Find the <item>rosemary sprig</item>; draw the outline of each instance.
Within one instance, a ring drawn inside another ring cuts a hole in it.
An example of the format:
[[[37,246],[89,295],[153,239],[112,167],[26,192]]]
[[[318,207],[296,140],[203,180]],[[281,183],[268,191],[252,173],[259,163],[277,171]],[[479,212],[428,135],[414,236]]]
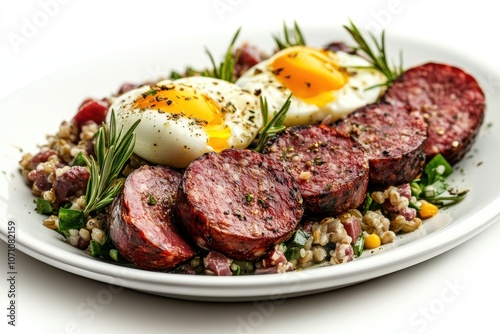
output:
[[[344,25],[344,27],[350,34],[357,44],[358,45],[353,47],[357,50],[361,50],[371,65],[368,67],[379,71],[387,77],[387,81],[385,85],[389,86],[404,72],[403,66],[402,53],[400,52],[399,66],[390,66],[386,55],[385,40],[385,31],[383,31],[379,42],[373,34],[369,33],[371,40],[375,46],[375,49],[372,48],[367,40],[351,20],[350,21],[350,26]]]
[[[256,151],[261,153],[265,145],[269,138],[273,136],[277,133],[285,129],[284,121],[287,113],[290,107],[292,94],[290,94],[285,102],[282,106],[280,110],[268,121],[269,117],[269,113],[267,99],[261,95],[260,100],[261,110],[263,118],[263,122],[264,126],[259,133],[259,138],[255,150]]]
[[[236,32],[225,54],[224,59],[218,66],[216,63],[213,56],[207,48],[205,50],[209,57],[213,68],[210,70],[208,69],[201,72],[202,76],[217,78],[223,80],[234,83],[236,79],[234,73],[235,66],[240,56],[240,52],[234,52],[234,47],[241,30],[241,26]]]
[[[103,123],[96,135],[95,151],[96,159],[91,155],[90,158],[84,157],[86,163],[90,170],[90,176],[86,191],[86,206],[83,213],[86,217],[92,212],[103,208],[112,202],[120,190],[123,183],[123,179],[118,179],[123,167],[132,154],[135,144],[136,136],[134,131],[141,120],[136,121],[127,131],[124,135],[122,135],[123,127],[118,133],[114,111],[112,109],[109,127],[106,123]]]
[[[296,21],[294,21],[293,29],[288,28],[285,22],[283,25],[283,30],[284,40],[280,39],[278,36],[274,35],[273,36],[279,50],[282,50],[290,47],[297,46],[305,46],[306,42],[300,29]]]

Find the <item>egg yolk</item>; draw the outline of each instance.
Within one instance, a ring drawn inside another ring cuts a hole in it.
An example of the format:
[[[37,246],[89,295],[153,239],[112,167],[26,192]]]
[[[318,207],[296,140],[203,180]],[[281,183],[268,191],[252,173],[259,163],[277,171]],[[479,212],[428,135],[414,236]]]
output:
[[[343,87],[348,82],[348,75],[338,64],[330,51],[324,50],[319,50],[307,47],[298,46],[283,50],[279,56],[275,58],[271,65],[272,70],[277,79],[298,98],[308,103],[321,107],[335,99],[334,92]]]
[[[212,147],[214,151],[219,152],[229,147],[227,139],[231,136],[231,130],[224,122],[223,114],[218,104],[208,96],[188,86],[179,84],[170,84],[168,85],[153,85],[150,90],[144,93],[134,101],[133,107],[139,109],[154,109],[171,115],[175,117],[181,116],[193,119],[194,122],[203,126],[209,138],[207,144]]]

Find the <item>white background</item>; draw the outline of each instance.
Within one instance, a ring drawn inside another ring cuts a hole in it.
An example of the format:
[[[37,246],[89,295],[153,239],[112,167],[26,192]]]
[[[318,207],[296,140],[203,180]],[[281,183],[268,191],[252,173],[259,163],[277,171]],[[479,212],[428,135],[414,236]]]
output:
[[[499,274],[496,269],[500,252],[498,245],[500,226],[492,226],[484,232],[454,249],[414,267],[348,288],[306,297],[290,299],[281,304],[251,303],[224,304],[183,301],[149,295],[129,290],[116,291],[107,285],[58,270],[18,252],[16,260],[18,271],[17,328],[7,326],[7,275],[0,276],[0,328],[2,333],[226,333],[265,333],[310,332],[321,328],[329,332],[370,333],[433,333],[470,332],[488,328],[498,329]],[[349,17],[362,28],[383,27],[389,32],[436,41],[443,48],[452,47],[488,66],[499,68],[497,34],[500,24],[493,1],[378,0],[362,1],[283,1],[215,0],[193,1],[116,1],[40,0],[10,1],[0,0],[0,99],[30,83],[56,71],[121,50],[147,43],[159,42],[168,35],[187,37],[198,32],[226,32],[229,37],[238,27],[268,29],[272,33],[280,33],[283,21],[297,20],[301,26],[328,24],[346,24]],[[98,299],[110,291],[112,298],[101,304]],[[7,268],[5,255],[0,255],[0,268]],[[495,89],[500,82],[493,77],[489,85]],[[0,243],[1,254],[6,254],[6,243]],[[64,92],[64,88],[57,88],[56,95]],[[7,111],[1,110],[1,116],[6,119]]]

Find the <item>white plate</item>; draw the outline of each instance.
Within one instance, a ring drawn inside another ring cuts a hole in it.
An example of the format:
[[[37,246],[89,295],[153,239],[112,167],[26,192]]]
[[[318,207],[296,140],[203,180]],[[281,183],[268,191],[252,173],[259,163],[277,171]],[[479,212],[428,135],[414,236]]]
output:
[[[9,115],[9,121],[4,120],[0,126],[1,141],[0,146],[0,237],[7,242],[8,222],[14,222],[17,249],[41,261],[66,271],[92,279],[154,294],[191,300],[235,301],[286,298],[339,288],[371,279],[409,267],[438,255],[466,241],[499,219],[500,215],[500,187],[496,186],[497,166],[500,162],[497,149],[500,145],[500,132],[493,131],[500,119],[500,114],[495,112],[500,106],[500,95],[494,95],[491,79],[500,75],[481,65],[480,59],[469,59],[455,50],[443,50],[438,45],[391,35],[387,36],[388,54],[397,60],[399,50],[403,50],[405,68],[429,61],[444,62],[461,67],[476,77],[485,90],[487,101],[486,119],[474,146],[467,156],[457,167],[452,181],[458,186],[469,186],[471,191],[465,200],[426,223],[416,232],[397,239],[393,245],[376,254],[345,264],[283,274],[230,277],[195,276],[150,272],[100,261],[65,243],[58,234],[42,225],[42,217],[35,212],[33,197],[18,171],[18,163],[23,152],[36,152],[36,144],[43,144],[45,133],[54,133],[62,120],[69,120],[82,100],[87,97],[104,97],[117,90],[123,82],[140,82],[162,74],[167,75],[172,69],[181,70],[190,65],[201,68],[209,63],[203,48],[207,46],[215,56],[222,54],[232,35],[221,36],[197,36],[188,42],[172,40],[159,44],[138,47],[125,53],[115,54],[59,72],[23,88],[0,103],[3,115]],[[333,40],[351,41],[345,31],[337,27],[303,29],[311,45],[321,46]],[[259,45],[266,50],[271,50],[273,43],[270,32],[254,32],[240,37],[239,41],[248,40]]]

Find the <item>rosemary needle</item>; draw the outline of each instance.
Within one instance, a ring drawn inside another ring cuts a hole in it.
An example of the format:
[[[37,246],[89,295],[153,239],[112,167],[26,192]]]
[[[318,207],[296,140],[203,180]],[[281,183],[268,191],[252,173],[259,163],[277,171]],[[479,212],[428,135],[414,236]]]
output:
[[[103,208],[112,202],[119,192],[123,183],[123,179],[118,178],[125,164],[132,154],[135,145],[136,135],[134,131],[141,120],[138,120],[122,135],[123,128],[117,131],[116,120],[113,109],[110,119],[110,124],[103,123],[96,135],[95,150],[96,159],[92,155],[90,158],[84,157],[86,163],[90,171],[90,176],[86,192],[86,206],[83,213],[86,217],[92,212]]]
[[[205,50],[211,61],[213,69],[211,70],[205,70],[200,74],[203,76],[216,78],[230,82],[234,83],[235,81],[234,71],[236,63],[237,63],[240,55],[239,52],[234,53],[234,47],[237,39],[241,30],[241,26],[236,32],[225,54],[224,59],[219,65],[217,65],[212,55],[208,49]]]
[[[386,55],[385,40],[385,31],[383,31],[379,42],[374,35],[370,33],[369,35],[376,49],[372,49],[372,48],[367,40],[351,20],[350,21],[350,26],[345,25],[344,27],[350,34],[357,44],[354,48],[357,50],[361,50],[371,65],[368,67],[379,71],[387,77],[387,81],[385,85],[390,86],[403,72],[402,57],[402,53],[400,53],[400,65],[392,67],[390,66]]]
[[[277,36],[273,35],[273,38],[275,41],[279,50],[282,50],[290,47],[297,46],[305,46],[306,42],[300,29],[296,21],[294,23],[293,29],[288,28],[285,22],[283,25],[283,31],[284,41]]]
[[[285,102],[280,109],[268,122],[269,114],[267,99],[261,95],[260,100],[261,110],[263,118],[263,127],[259,134],[259,139],[256,146],[255,151],[261,152],[269,138],[273,136],[277,133],[285,129],[286,127],[284,124],[285,118],[290,106],[292,94],[290,94]]]

